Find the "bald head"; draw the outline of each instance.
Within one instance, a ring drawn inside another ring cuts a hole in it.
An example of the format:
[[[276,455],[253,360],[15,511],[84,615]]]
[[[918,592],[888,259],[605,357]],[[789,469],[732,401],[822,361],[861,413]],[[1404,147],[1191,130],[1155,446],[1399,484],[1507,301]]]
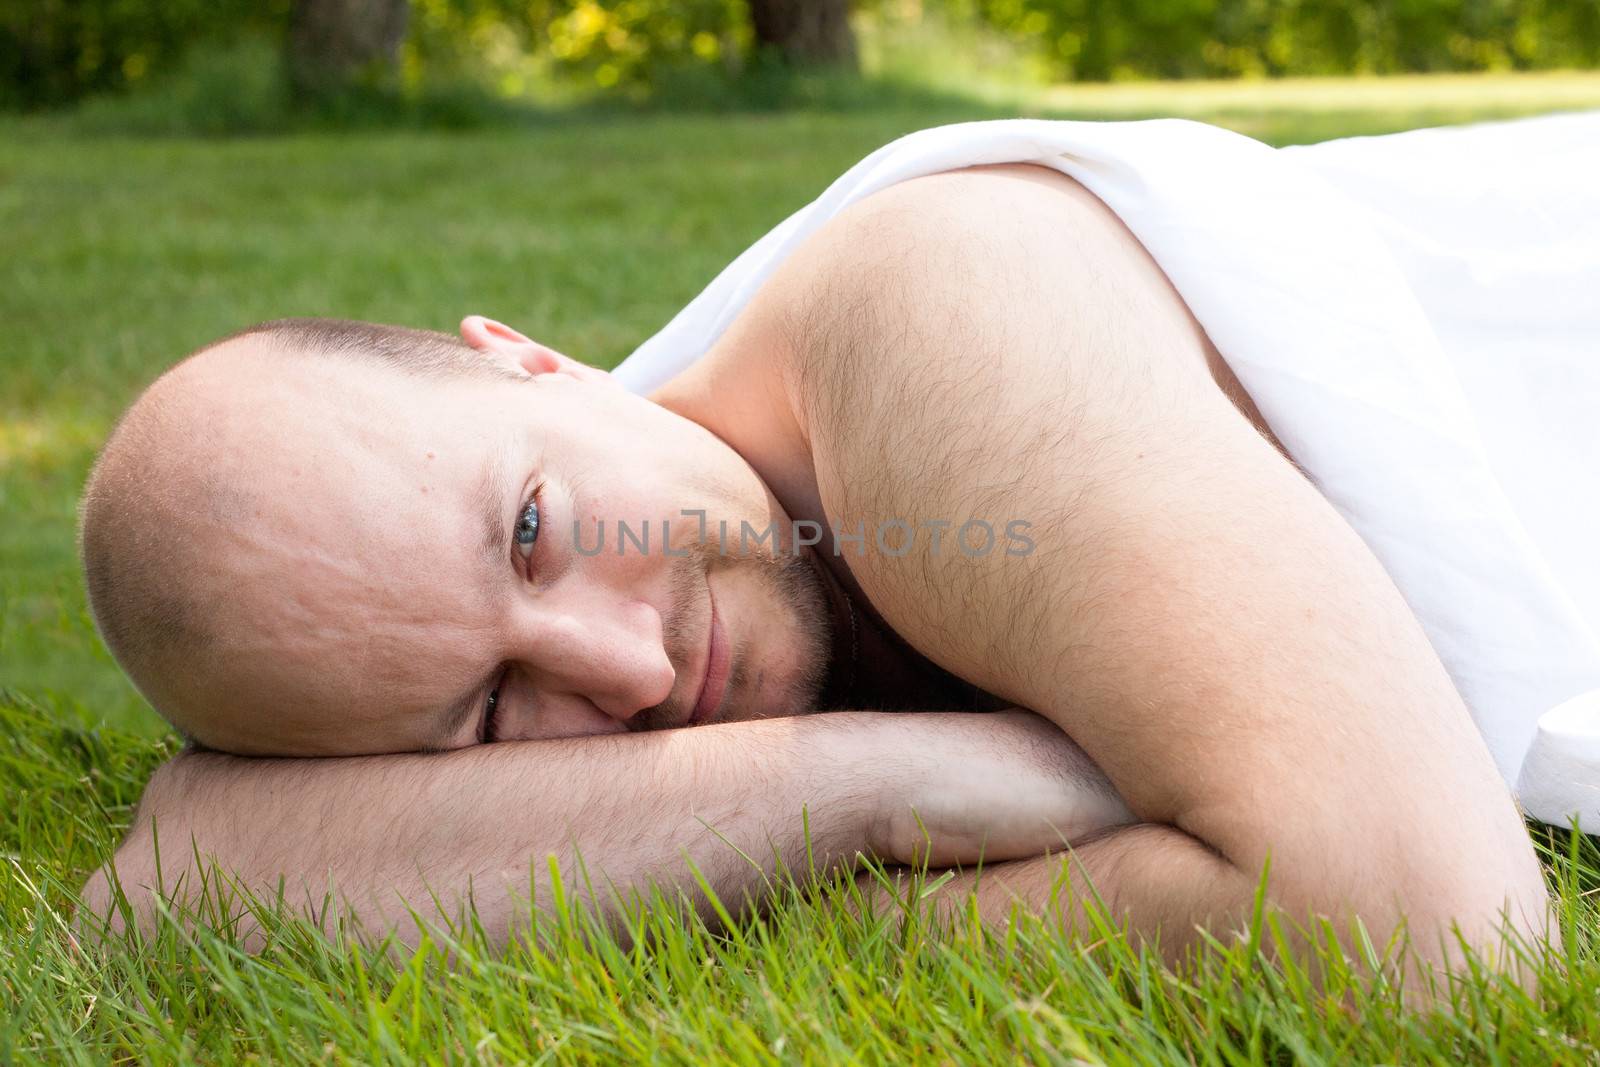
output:
[[[294,412],[312,400],[347,395],[360,378],[404,376],[421,382],[500,381],[526,377],[449,335],[394,326],[328,319],[289,319],[264,323],[209,345],[168,371],[143,393],[119,421],[90,475],[80,511],[80,546],[90,606],[105,644],[146,698],[184,733],[206,745],[223,742],[199,705],[214,698],[222,658],[248,652],[236,646],[241,612],[258,611],[248,559],[235,552],[249,523],[285,521],[281,485],[269,490],[259,479],[265,452],[277,452]],[[317,462],[318,448],[304,425],[281,449],[291,467]]]
[[[798,554],[712,550],[704,529],[760,530],[787,518],[775,494],[743,455],[708,428],[501,324],[472,315],[461,323],[463,340],[367,324],[293,321],[267,324],[207,348],[161,377],[120,422],[92,475],[82,510],[82,548],[92,607],[109,647],[154,706],[203,746],[247,756],[339,756],[458,748],[490,741],[565,737],[679,726],[706,715],[729,721],[812,711],[831,644],[820,570]],[[626,522],[654,543],[591,549],[597,536]],[[706,516],[699,532],[683,516]]]

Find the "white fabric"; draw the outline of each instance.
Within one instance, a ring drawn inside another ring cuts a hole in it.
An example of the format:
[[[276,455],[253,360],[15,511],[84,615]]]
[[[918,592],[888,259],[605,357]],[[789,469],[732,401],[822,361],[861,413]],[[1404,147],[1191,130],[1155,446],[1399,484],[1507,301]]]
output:
[[[649,391],[704,354],[783,258],[843,207],[895,182],[973,164],[1026,161],[1052,166],[1076,178],[1111,207],[1160,264],[1284,445],[1385,566],[1427,632],[1525,810],[1540,820],[1600,832],[1600,164],[1600,111],[1276,149],[1229,131],[1185,120],[1110,122],[1015,120],[954,125],[913,133],[871,154],[744,253],[614,372],[630,389]]]

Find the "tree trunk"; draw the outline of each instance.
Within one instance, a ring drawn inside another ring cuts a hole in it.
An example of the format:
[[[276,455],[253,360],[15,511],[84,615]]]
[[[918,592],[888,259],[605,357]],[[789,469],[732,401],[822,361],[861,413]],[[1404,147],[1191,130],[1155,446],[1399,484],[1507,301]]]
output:
[[[405,38],[410,0],[292,0],[287,45],[288,70],[292,87],[301,98],[319,96],[340,90],[364,75],[380,74],[397,66],[400,45]]]
[[[856,45],[848,20],[849,0],[748,0],[755,39],[759,47],[775,50],[787,61],[797,66],[856,66]]]

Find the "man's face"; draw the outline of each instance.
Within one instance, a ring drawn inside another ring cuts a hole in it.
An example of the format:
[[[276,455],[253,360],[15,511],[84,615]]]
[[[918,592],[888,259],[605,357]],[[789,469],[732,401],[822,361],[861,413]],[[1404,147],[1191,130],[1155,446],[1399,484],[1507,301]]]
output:
[[[829,645],[823,582],[810,558],[791,553],[787,517],[761,479],[732,449],[700,426],[602,379],[552,371],[521,380],[425,380],[355,363],[297,360],[273,370],[242,369],[217,407],[211,459],[233,505],[215,546],[224,577],[215,588],[222,652],[183,702],[200,711],[185,722],[203,743],[243,754],[326,755],[457,748],[493,740],[553,738],[805,713],[815,705]],[[738,541],[742,522],[757,532],[777,528],[780,544]]]

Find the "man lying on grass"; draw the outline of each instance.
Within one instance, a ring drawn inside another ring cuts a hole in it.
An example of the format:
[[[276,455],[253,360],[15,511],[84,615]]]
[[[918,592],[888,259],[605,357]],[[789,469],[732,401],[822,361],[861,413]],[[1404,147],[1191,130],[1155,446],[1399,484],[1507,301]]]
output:
[[[724,900],[738,901],[778,864],[851,865],[861,853],[910,863],[964,866],[941,894],[975,892],[986,915],[1046,905],[1063,863],[1070,864],[1069,920],[1091,885],[1117,914],[1176,958],[1206,929],[1223,936],[1244,926],[1270,856],[1269,896],[1292,916],[1363,922],[1380,942],[1403,923],[1426,959],[1491,945],[1503,920],[1521,935],[1543,929],[1546,889],[1516,806],[1440,660],[1383,567],[1289,458],[1158,267],[1106,206],[1062,173],[1021,165],[968,168],[900,183],[842,212],[781,265],[709,352],[647,399],[502,325],[472,316],[455,339],[385,326],[289,319],[216,342],[159,379],[119,424],[94,473],[83,510],[83,550],[94,613],[110,648],[150,700],[195,744],[154,777],[114,866],[138,908],[156,882],[157,834],[165,891],[193,892],[196,851],[257,889],[318,908],[331,887],[370,929],[406,928],[406,908],[471,902],[494,937],[513,931],[550,853],[625,892],[652,880],[691,887],[690,859]],[[103,874],[86,897],[106,905]]]

